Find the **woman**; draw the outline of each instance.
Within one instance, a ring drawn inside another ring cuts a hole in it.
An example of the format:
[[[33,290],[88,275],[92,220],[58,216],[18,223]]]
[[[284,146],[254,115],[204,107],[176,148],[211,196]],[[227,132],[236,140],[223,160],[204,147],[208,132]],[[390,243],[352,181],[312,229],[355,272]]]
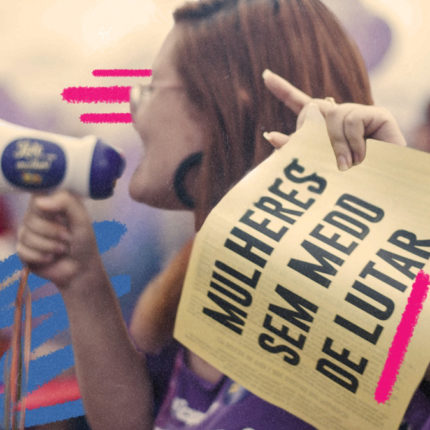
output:
[[[372,103],[367,76],[358,52],[330,12],[317,0],[208,0],[188,4],[175,12],[175,24],[155,60],[151,85],[133,92],[132,112],[136,129],[145,143],[145,154],[131,179],[129,190],[133,199],[162,208],[194,210],[197,230],[211,209],[236,181],[271,153],[272,147],[263,137],[263,132],[275,130],[284,133],[266,135],[275,144],[282,144],[295,127],[297,115],[311,98],[269,72],[264,73],[267,85],[283,101],[276,101],[264,87],[262,71],[269,68],[285,77],[312,97],[332,96],[338,102]],[[145,359],[136,349],[129,337],[114,294],[98,253],[89,218],[80,199],[65,191],[48,196],[32,198],[19,235],[18,251],[21,258],[35,273],[54,282],[62,294],[68,313],[80,389],[89,421],[93,429],[177,429],[261,429],[310,428],[308,424],[248,393],[243,393],[244,402],[238,401],[214,414],[206,414],[209,408],[214,412],[218,394],[228,394],[238,387],[194,354],[180,349],[169,392],[158,416],[154,418],[152,385]],[[189,254],[188,245],[164,273],[152,283],[143,296],[133,328],[139,348],[145,352],[159,351],[169,342],[172,320]],[[327,118],[339,167],[343,169],[360,162],[364,155],[364,137],[383,137],[393,124],[376,108],[348,104],[337,105],[329,100],[315,100]],[[172,399],[172,391],[185,392],[197,384],[203,390],[197,398]],[[345,132],[345,121],[349,123],[352,114],[353,133]],[[159,320],[164,311],[168,318]]]

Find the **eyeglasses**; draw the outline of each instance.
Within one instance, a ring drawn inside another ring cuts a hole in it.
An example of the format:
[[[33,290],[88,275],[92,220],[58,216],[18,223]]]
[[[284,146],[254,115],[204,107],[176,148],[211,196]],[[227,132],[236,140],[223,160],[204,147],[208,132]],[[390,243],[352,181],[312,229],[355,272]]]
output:
[[[183,87],[179,85],[155,85],[152,83],[148,84],[138,84],[132,87],[130,91],[130,109],[133,116],[136,112],[141,104],[145,104],[149,99],[154,90],[159,88],[162,89],[183,89]]]

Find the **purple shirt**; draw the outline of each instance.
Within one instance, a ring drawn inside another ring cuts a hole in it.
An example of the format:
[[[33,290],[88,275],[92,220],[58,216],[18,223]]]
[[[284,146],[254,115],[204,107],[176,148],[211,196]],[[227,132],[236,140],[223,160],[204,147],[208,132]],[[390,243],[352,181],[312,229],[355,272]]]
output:
[[[260,399],[224,375],[220,381],[214,384],[204,380],[187,367],[184,357],[185,353],[184,349],[180,348],[175,360],[167,392],[163,395],[164,399],[155,422],[154,430],[283,430],[287,429],[296,430],[306,430],[315,428],[293,415]],[[430,400],[421,392],[417,390],[405,416],[409,426],[405,425],[401,427],[416,430],[430,430]]]
[[[216,384],[208,382],[199,377],[187,367],[184,361],[184,352],[182,348],[177,356],[167,395],[157,417],[154,430],[177,430],[181,429],[194,430],[267,430],[286,429],[303,430],[313,429],[313,427],[285,411],[266,402],[255,396],[233,381],[225,376]]]

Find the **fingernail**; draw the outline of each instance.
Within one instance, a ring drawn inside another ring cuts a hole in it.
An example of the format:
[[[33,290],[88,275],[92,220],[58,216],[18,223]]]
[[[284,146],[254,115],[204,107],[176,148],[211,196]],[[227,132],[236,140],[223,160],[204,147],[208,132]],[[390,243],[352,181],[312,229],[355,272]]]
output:
[[[269,132],[265,132],[264,131],[263,136],[267,141],[271,142],[271,136]]]
[[[359,155],[352,153],[353,157],[352,164],[355,166],[359,165],[363,160],[365,158],[360,156]]]
[[[273,73],[268,69],[265,69],[262,74],[263,79],[265,79],[271,74]]]
[[[349,165],[346,159],[343,155],[339,155],[337,160],[338,164],[338,167],[340,171],[345,171],[349,169]]]

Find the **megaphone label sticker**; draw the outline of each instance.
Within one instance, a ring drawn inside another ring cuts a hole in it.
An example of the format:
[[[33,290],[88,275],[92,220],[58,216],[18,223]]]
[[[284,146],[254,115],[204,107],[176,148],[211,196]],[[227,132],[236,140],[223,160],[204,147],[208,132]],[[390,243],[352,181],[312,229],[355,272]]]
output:
[[[14,185],[30,189],[46,189],[57,186],[63,180],[66,164],[66,160],[63,150],[56,144],[48,141],[30,138],[22,138],[13,141],[6,146],[1,160],[3,173],[6,179]]]

